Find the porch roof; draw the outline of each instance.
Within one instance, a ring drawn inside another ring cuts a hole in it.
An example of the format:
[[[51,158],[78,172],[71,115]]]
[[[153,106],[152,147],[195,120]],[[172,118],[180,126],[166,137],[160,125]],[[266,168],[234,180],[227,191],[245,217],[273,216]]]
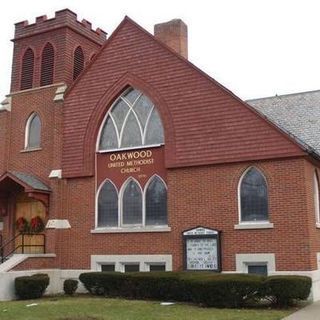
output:
[[[5,173],[0,177],[0,184],[8,179],[13,181],[25,189],[26,192],[33,192],[50,193],[51,191],[50,187],[45,184],[41,181],[35,176],[34,175],[22,172],[14,171],[9,171]]]

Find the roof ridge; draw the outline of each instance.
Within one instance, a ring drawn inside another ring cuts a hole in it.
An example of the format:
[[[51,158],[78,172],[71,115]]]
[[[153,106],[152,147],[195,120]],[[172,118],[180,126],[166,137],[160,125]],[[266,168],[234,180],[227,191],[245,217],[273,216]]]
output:
[[[299,95],[314,93],[319,92],[320,94],[320,89],[315,89],[317,90],[313,90],[298,92],[290,93],[278,95],[277,94],[273,96],[269,96],[258,98],[247,99],[244,101],[248,102],[262,100],[266,99],[279,98],[290,96]]]

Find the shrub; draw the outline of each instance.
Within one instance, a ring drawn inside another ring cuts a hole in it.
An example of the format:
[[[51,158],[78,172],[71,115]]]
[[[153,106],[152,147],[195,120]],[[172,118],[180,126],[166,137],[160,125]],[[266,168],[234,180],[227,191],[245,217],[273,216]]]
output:
[[[78,287],[78,281],[73,279],[66,279],[64,282],[63,287],[63,291],[64,289],[65,294],[69,295],[73,295],[77,289]]]
[[[191,302],[210,307],[221,307],[238,308],[258,301],[267,297],[271,297],[279,305],[285,305],[285,302],[294,299],[306,299],[310,291],[311,281],[308,277],[268,277],[244,274],[220,274],[208,272],[172,272],[132,273],[98,272],[82,273],[79,278],[89,292],[96,295],[104,295],[114,297],[121,297],[137,299],[150,299],[167,300]],[[285,291],[282,287],[286,287]]]
[[[260,296],[260,292],[264,278],[256,275],[238,274],[224,274],[214,277],[204,277],[188,281],[189,289],[188,287],[193,302],[209,307],[222,307],[237,308],[242,307],[249,302],[252,302]]]
[[[287,276],[270,276],[264,281],[263,286],[263,295],[269,299],[273,305],[280,307],[286,307],[290,305],[294,304],[295,300],[303,300],[307,299],[310,293],[312,282],[310,278],[305,276]]]
[[[42,297],[46,289],[49,284],[49,276],[46,274],[34,274],[36,275],[28,276],[24,276],[15,278],[15,287],[16,295],[17,295],[19,299],[34,299]]]

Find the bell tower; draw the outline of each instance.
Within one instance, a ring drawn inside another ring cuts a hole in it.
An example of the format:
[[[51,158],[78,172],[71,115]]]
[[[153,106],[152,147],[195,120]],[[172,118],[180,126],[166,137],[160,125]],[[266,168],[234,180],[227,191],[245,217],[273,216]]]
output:
[[[64,9],[56,12],[54,18],[48,19],[45,15],[36,18],[35,23],[29,24],[27,20],[15,24],[14,45],[14,49],[12,67],[11,88],[11,92],[15,92],[28,89],[35,88],[57,83],[65,83],[68,85],[74,81],[86,65],[99,49],[105,41],[107,34],[99,28],[93,30],[90,22],[86,20],[77,21],[77,15],[68,9]]]

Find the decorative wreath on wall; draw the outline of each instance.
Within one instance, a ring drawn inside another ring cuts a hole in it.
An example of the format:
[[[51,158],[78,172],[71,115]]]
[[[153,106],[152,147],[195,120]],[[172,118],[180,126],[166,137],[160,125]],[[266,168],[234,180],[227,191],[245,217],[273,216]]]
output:
[[[32,218],[30,222],[30,232],[33,233],[38,233],[42,232],[45,228],[45,225],[41,217],[40,216],[36,216]]]
[[[19,217],[16,221],[16,228],[20,233],[24,233],[28,232],[29,226],[29,224],[27,220],[23,217]]]

